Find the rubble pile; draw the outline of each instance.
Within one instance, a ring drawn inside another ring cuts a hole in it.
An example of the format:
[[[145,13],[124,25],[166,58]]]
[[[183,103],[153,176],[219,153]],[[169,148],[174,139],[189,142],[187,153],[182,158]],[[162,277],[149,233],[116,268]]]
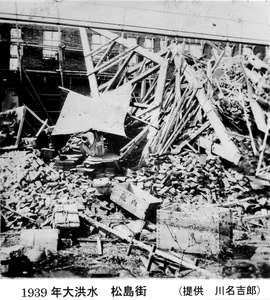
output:
[[[100,86],[91,86],[93,112],[88,98],[71,91],[51,136],[70,133],[71,137],[55,159],[50,156],[55,154],[54,149],[40,149],[47,159],[46,163],[41,159],[38,151],[19,151],[7,152],[0,156],[1,176],[1,207],[8,229],[35,228],[41,229],[47,226],[63,230],[72,228],[79,242],[78,231],[82,225],[87,227],[88,237],[80,241],[94,244],[96,255],[102,257],[103,262],[114,260],[116,256],[107,249],[102,249],[102,244],[116,242],[122,248],[120,241],[126,243],[127,253],[123,255],[125,262],[135,247],[141,249],[140,261],[148,273],[154,270],[175,276],[179,275],[180,265],[209,277],[214,275],[196,264],[187,254],[209,254],[209,244],[214,244],[215,254],[231,251],[233,233],[261,233],[263,242],[269,243],[270,179],[269,167],[270,157],[269,131],[270,127],[269,100],[270,88],[270,66],[254,55],[251,49],[245,48],[242,55],[232,56],[228,46],[222,49],[212,44],[212,58],[196,58],[185,51],[186,44],[173,43],[162,53],[151,53],[140,47],[131,46],[128,42],[104,30],[96,31],[119,43],[128,49],[120,56],[125,59],[114,77]],[[128,112],[129,122],[125,124],[127,132],[141,131],[134,137],[130,138],[117,154],[106,151],[111,148],[109,137],[105,142],[102,134],[114,134],[126,139],[123,122]],[[105,55],[96,68],[88,65],[91,82],[99,71],[115,66],[119,61],[112,59],[104,60],[112,48],[113,44],[104,49]],[[141,55],[143,59],[138,65],[130,67],[128,63],[134,53]],[[74,98],[80,102],[76,122],[72,125]],[[108,122],[110,108],[122,113],[121,120],[115,120],[115,116]],[[111,106],[103,119],[96,114],[106,103]],[[138,153],[138,149],[143,151],[135,165],[126,167],[133,159],[134,152]],[[93,119],[89,131],[83,135],[80,129],[87,128],[86,119],[91,115]],[[113,100],[119,100],[119,107],[114,106]],[[167,244],[176,245],[177,249],[171,249]],[[43,122],[41,132],[47,125]],[[149,85],[144,84],[147,77]],[[156,248],[162,244],[162,250]],[[131,257],[133,262],[138,258]]]
[[[86,201],[91,201],[96,190],[92,186],[92,180],[77,173],[73,174],[67,171],[57,171],[51,166],[45,163],[35,152],[17,151],[11,151],[1,155],[0,161],[1,167],[1,210],[5,212],[6,222],[7,227],[13,229],[19,229],[23,227],[30,228],[34,227],[41,228],[46,225],[51,225],[53,210],[56,204],[71,203],[75,203],[80,207],[85,205]]]

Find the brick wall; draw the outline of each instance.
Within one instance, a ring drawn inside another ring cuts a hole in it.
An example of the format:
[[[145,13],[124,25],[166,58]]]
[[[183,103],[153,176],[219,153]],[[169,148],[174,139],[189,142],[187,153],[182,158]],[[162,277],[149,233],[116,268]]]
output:
[[[22,32],[23,52],[23,65],[25,69],[39,71],[43,71],[44,73],[33,73],[29,72],[29,76],[35,88],[39,94],[43,94],[41,98],[46,108],[51,111],[60,110],[62,102],[65,97],[58,87],[61,83],[60,73],[56,72],[59,68],[59,64],[57,56],[51,59],[44,59],[43,54],[43,37],[44,31],[58,31],[57,26],[44,26],[31,24],[33,25],[18,25]],[[61,44],[63,51],[63,69],[65,70],[81,72],[86,70],[79,29],[61,27]],[[168,45],[174,37],[167,38],[162,36],[147,34],[123,32],[118,34],[123,37],[136,39],[137,44],[143,47],[151,45],[152,51],[157,52],[161,50],[161,41],[166,41]],[[16,28],[16,24],[0,24],[0,51],[1,55],[0,64],[0,69],[9,70],[10,46],[10,28]],[[64,73],[64,86],[69,89],[85,95],[89,95],[89,85],[87,77],[81,74]],[[16,88],[20,85],[18,72],[8,72],[1,71],[0,78],[0,84],[3,84],[0,88],[0,101],[2,101],[2,96],[4,93],[3,82]],[[38,110],[38,108],[29,95],[26,90],[20,91],[21,99],[34,109]],[[103,76],[109,76],[117,70],[116,66],[105,72],[108,74],[97,76],[99,83],[105,80]],[[125,49],[117,43],[110,56],[110,58],[116,55]],[[254,47],[254,53],[261,53],[263,58],[265,54],[265,47],[258,46]],[[207,56],[211,57],[211,47],[206,45],[203,53]],[[183,39],[177,38],[178,43],[185,41],[189,43],[194,43],[199,42],[192,39]],[[90,42],[94,33],[88,30],[88,36]],[[138,54],[137,61],[138,63],[144,58]],[[171,66],[169,66],[169,77],[173,75]],[[235,45],[234,52],[237,53],[239,45]],[[101,55],[94,57],[94,60],[99,59]],[[45,73],[54,70],[55,74]],[[53,119],[56,117],[54,112]],[[54,96],[45,96],[49,94]]]
[[[10,28],[9,24],[0,24],[0,54],[1,52],[0,67],[2,69],[8,69],[9,67],[10,48],[9,42],[10,38]]]

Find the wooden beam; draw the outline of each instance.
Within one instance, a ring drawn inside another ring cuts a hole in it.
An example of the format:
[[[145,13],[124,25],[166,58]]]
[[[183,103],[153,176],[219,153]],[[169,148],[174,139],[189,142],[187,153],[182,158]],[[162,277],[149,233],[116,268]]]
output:
[[[129,81],[126,82],[129,84],[135,84],[141,80],[142,80],[148,76],[152,75],[152,74],[158,70],[160,66],[158,65],[155,66],[141,74],[136,77],[135,77]],[[110,82],[107,82],[103,84],[99,87],[99,90],[103,90],[109,83]]]
[[[38,137],[45,128],[45,127],[49,126],[47,125],[48,119],[46,119],[38,131],[35,135],[35,137]]]
[[[197,112],[199,108],[199,105],[198,107],[195,100],[188,108],[174,131],[174,132],[169,138],[166,142],[162,149],[159,151],[159,155],[160,155],[167,151],[177,137],[186,125],[190,120]]]
[[[141,74],[129,81],[128,82],[129,84],[131,84],[129,83],[134,84],[153,74],[155,72],[160,68],[160,65],[157,65],[155,66]]]
[[[99,95],[98,87],[96,78],[94,72],[93,74],[94,66],[91,54],[90,53],[91,51],[87,34],[87,32],[86,28],[80,28],[81,41],[82,43],[84,56],[86,65],[87,73],[88,78],[91,92],[91,95],[94,97]]]
[[[107,48],[102,56],[96,65],[96,67],[100,66],[107,57],[115,45],[115,41],[113,41]]]
[[[127,57],[123,63],[119,68],[117,72],[115,74],[113,78],[109,81],[107,86],[105,90],[106,91],[107,91],[115,85],[116,81],[118,81],[121,75],[121,74],[127,66],[134,53],[133,50]]]
[[[91,75],[91,74],[103,72],[108,69],[115,65],[116,64],[120,61],[124,59],[128,54],[136,48],[136,46],[135,46],[123,52],[118,54],[118,55],[98,66],[92,69],[91,72],[87,72],[87,76]]]
[[[214,143],[206,138],[200,136],[197,142],[198,146],[203,148],[210,152],[222,157],[227,160],[232,162],[237,165],[238,164],[241,157],[242,156],[238,153],[236,154],[227,150],[224,146],[216,143]]]
[[[268,137],[270,128],[270,112],[268,115],[268,120],[266,129],[264,138],[263,143],[261,147],[261,150],[258,163],[256,170],[256,175],[260,175],[259,174],[261,170],[261,165],[263,160],[264,152],[265,150]]]
[[[176,148],[171,151],[173,155],[174,154],[179,154],[181,152],[182,148],[189,144],[189,142],[196,138],[199,135],[210,126],[210,122],[206,122],[197,130],[192,134],[190,136],[187,140],[183,141],[180,145],[176,146]]]
[[[16,146],[18,146],[20,141],[22,131],[25,118],[26,111],[25,107],[23,107],[22,112],[21,120],[20,121],[19,128],[17,134],[15,145]]]
[[[94,55],[93,54],[95,55],[105,50],[103,48],[111,44],[114,44],[114,42],[117,37],[116,37],[112,39],[111,39],[98,47],[90,51],[90,55]],[[68,47],[67,50],[69,50]]]
[[[197,92],[197,98],[200,104],[208,118],[218,137],[220,141],[223,146],[230,154],[230,155],[235,157],[234,161],[239,161],[240,157],[238,148],[236,146],[229,135],[227,134],[227,130],[215,111],[211,102],[209,98],[206,96],[203,88],[199,88]]]
[[[24,215],[18,212],[17,211],[10,208],[9,207],[2,204],[0,204],[1,206],[1,211],[4,209],[9,211],[22,217],[23,218],[25,218],[34,223],[37,221]]]
[[[146,58],[150,59],[150,60],[160,64],[161,63],[167,61],[158,54],[151,52],[148,50],[142,47],[138,46],[136,49],[136,52]],[[107,30],[99,29],[91,29],[94,31],[108,38],[112,39],[116,37],[117,35]],[[133,47],[134,45],[134,43],[126,39],[119,36],[120,37],[116,38],[116,42],[117,42],[128,48]]]
[[[148,141],[143,151],[142,157],[146,157],[149,153],[155,150],[156,149],[150,149],[152,143],[154,138],[157,133],[157,129],[155,129],[155,127],[157,128],[158,126],[158,118],[160,114],[160,109],[163,98],[163,94],[164,92],[167,73],[168,67],[168,62],[166,59],[165,62],[161,64],[159,74],[157,81],[157,84],[155,92],[155,97],[152,104],[154,106],[160,106],[152,113],[151,118],[151,123],[154,127],[149,128]]]
[[[39,117],[37,114],[24,104],[24,106],[28,112],[29,112],[39,121],[43,124],[46,122],[46,124],[48,123],[40,118]]]
[[[121,159],[125,158],[125,157],[131,153],[133,149],[137,147],[142,140],[147,136],[149,129],[150,126],[149,125],[146,127],[132,140],[120,150]]]

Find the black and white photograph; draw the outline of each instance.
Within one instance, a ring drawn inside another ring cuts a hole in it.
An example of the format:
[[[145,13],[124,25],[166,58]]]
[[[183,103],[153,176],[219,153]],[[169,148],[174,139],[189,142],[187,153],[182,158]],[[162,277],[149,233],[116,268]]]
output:
[[[264,299],[255,296],[268,295],[258,283],[270,277],[270,8],[269,1],[85,1],[67,0],[28,1],[0,1],[0,197],[1,201],[0,258],[0,283],[27,279],[28,288],[20,289],[17,298],[101,298],[102,282],[110,282],[107,299],[125,296],[144,299],[155,299],[147,288],[148,279],[158,288],[159,282],[175,282],[179,297],[206,296],[207,290],[196,284],[196,280],[229,280],[232,285],[212,285],[212,299]],[[99,280],[99,288],[78,286],[47,289],[33,289],[30,285],[37,279],[77,279]],[[130,286],[126,280],[145,280]],[[185,286],[185,280],[195,283],[193,287]],[[245,284],[245,280],[256,280],[251,284]],[[234,279],[244,284],[233,285]]]

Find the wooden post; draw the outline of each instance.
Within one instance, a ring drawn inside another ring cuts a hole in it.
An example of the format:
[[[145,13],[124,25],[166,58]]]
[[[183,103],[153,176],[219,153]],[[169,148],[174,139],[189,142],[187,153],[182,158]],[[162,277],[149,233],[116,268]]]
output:
[[[19,128],[17,134],[15,145],[17,147],[18,147],[21,136],[23,126],[25,118],[26,110],[24,106],[22,109],[22,116],[20,121]]]
[[[61,29],[59,25],[58,26],[59,41],[58,46],[58,54],[59,70],[61,78],[61,85],[64,86],[63,68],[63,52],[61,42]]]
[[[80,28],[80,32],[83,49],[84,56],[85,60],[86,66],[88,77],[91,93],[92,97],[98,96],[99,94],[97,81],[94,72],[93,74],[94,66],[93,61],[90,53],[91,51],[88,39],[87,32],[86,28]]]

